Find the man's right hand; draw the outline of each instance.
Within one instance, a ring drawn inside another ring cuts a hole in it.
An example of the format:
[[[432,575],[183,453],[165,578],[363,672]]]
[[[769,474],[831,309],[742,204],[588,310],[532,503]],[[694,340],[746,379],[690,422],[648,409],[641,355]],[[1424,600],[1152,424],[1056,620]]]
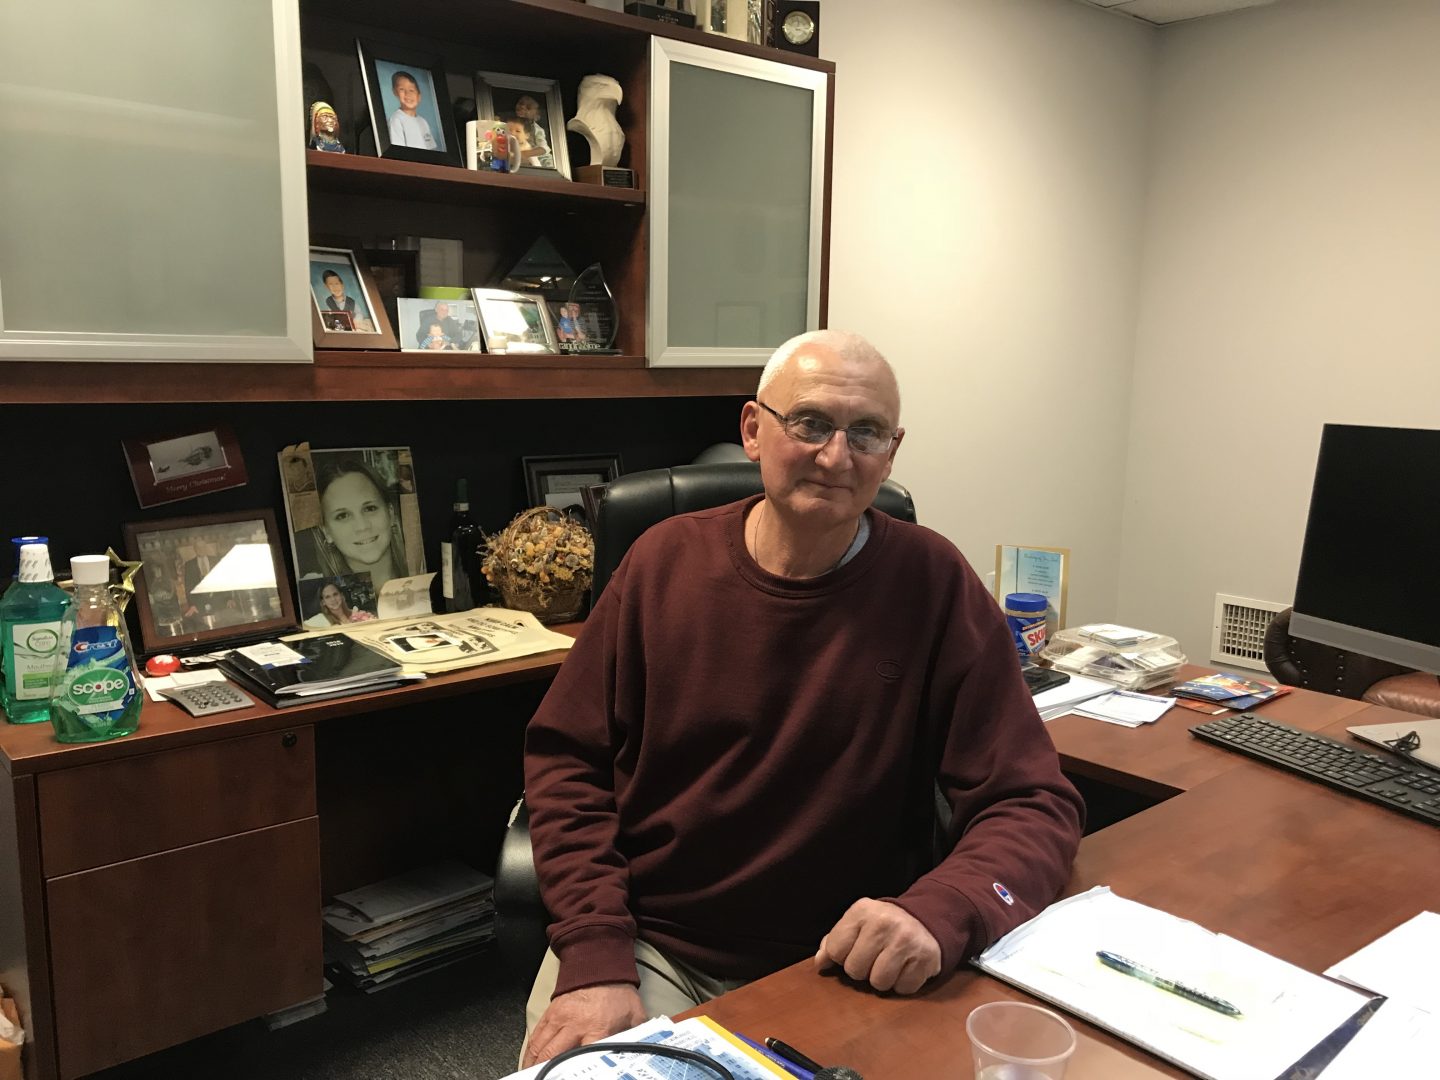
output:
[[[627,983],[611,983],[577,989],[554,998],[532,1031],[521,1066],[527,1068],[565,1051],[597,1040],[638,1025],[647,1018],[637,987]]]

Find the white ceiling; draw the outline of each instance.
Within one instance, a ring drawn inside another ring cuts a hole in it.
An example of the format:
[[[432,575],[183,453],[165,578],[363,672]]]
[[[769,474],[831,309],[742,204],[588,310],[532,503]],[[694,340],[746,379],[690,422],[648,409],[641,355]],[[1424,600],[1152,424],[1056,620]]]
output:
[[[1078,0],[1078,2],[1134,17],[1158,25],[1163,25],[1273,3],[1277,0]]]

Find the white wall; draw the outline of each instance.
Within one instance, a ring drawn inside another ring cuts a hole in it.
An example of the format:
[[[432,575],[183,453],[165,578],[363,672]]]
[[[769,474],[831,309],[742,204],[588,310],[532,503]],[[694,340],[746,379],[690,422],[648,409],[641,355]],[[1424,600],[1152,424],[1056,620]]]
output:
[[[1281,4],[1171,27],[1160,33],[1149,203],[1145,223],[1118,614],[1120,621],[1176,633],[1192,660],[1206,662],[1215,592],[1290,602],[1321,425],[1326,421],[1440,427],[1440,63],[1440,4],[1433,0],[1289,0]]]
[[[1070,547],[1072,554],[1069,622],[1113,618],[1119,583],[1119,546],[1145,173],[1148,105],[1157,30],[1065,0],[914,0],[897,8],[863,0],[825,0],[821,51],[838,65],[829,324],[865,333],[890,357],[901,378],[906,435],[893,475],[913,490],[921,520],[955,541],[982,574],[993,568],[996,543]]]

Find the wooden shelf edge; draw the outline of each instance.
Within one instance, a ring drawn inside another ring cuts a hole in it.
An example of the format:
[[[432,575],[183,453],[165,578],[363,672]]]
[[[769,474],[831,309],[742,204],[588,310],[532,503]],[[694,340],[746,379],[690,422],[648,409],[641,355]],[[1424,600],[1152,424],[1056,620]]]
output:
[[[422,371],[441,369],[482,372],[500,369],[535,370],[566,369],[577,373],[596,370],[645,368],[647,360],[644,356],[547,354],[514,356],[472,352],[435,352],[384,350],[316,350],[315,367],[398,368]]]
[[[342,17],[347,20],[414,33],[414,26],[423,24],[432,10],[443,16],[459,38],[482,24],[501,32],[512,26],[534,26],[542,14],[556,37],[595,37],[642,42],[651,37],[664,37],[833,74],[837,68],[833,61],[791,53],[784,50],[587,5],[580,0],[480,0],[458,7],[448,0],[415,0],[400,6],[385,0],[350,0]],[[332,18],[336,15],[324,4],[306,1],[304,14]]]
[[[84,404],[334,402],[410,400],[515,400],[752,395],[759,372],[751,368],[647,368],[639,357],[622,357],[630,366],[434,366],[349,364],[107,363],[17,361],[0,364],[0,404],[76,404],[76,386],[84,386]],[[358,366],[364,366],[364,378],[357,378]]]
[[[642,208],[646,202],[645,192],[638,188],[618,188],[526,174],[525,169],[515,174],[498,174],[446,165],[437,165],[347,153],[340,154],[306,150],[308,186],[320,191],[384,195],[427,193],[457,198],[481,193],[522,200],[555,201],[591,206],[598,204]]]

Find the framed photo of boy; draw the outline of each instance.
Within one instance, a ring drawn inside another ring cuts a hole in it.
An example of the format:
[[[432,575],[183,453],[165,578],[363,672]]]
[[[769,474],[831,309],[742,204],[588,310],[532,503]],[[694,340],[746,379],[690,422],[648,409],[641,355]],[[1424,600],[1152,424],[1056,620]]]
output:
[[[453,128],[452,109],[444,69],[439,56],[363,40],[356,40],[369,114],[379,156],[434,164],[461,166],[460,145]]]
[[[136,578],[135,604],[145,653],[171,651],[203,643],[255,639],[296,629],[297,623],[274,514],[267,508],[220,514],[124,524],[123,529],[128,558],[142,561],[142,571]]]
[[[475,76],[475,94],[478,117],[497,119],[506,123],[519,144],[522,169],[554,173],[568,180],[571,176],[562,99],[557,80],[479,71]]]
[[[592,486],[609,484],[623,472],[619,452],[585,456],[542,456],[522,458],[530,507],[549,506],[559,509],[573,507],[583,511],[585,507],[585,489]]]
[[[211,429],[144,439],[123,439],[122,444],[139,505],[147,508],[247,484],[248,476],[235,434],[226,424]]]
[[[538,295],[512,292],[507,290],[476,288],[472,292],[486,352],[499,354],[542,353],[556,353],[560,351],[550,313],[544,299]]]
[[[362,255],[352,249],[337,247],[311,246],[309,257],[309,281],[312,297],[312,330],[315,347],[323,348],[368,349],[395,349],[397,345],[390,322],[367,264]]]

